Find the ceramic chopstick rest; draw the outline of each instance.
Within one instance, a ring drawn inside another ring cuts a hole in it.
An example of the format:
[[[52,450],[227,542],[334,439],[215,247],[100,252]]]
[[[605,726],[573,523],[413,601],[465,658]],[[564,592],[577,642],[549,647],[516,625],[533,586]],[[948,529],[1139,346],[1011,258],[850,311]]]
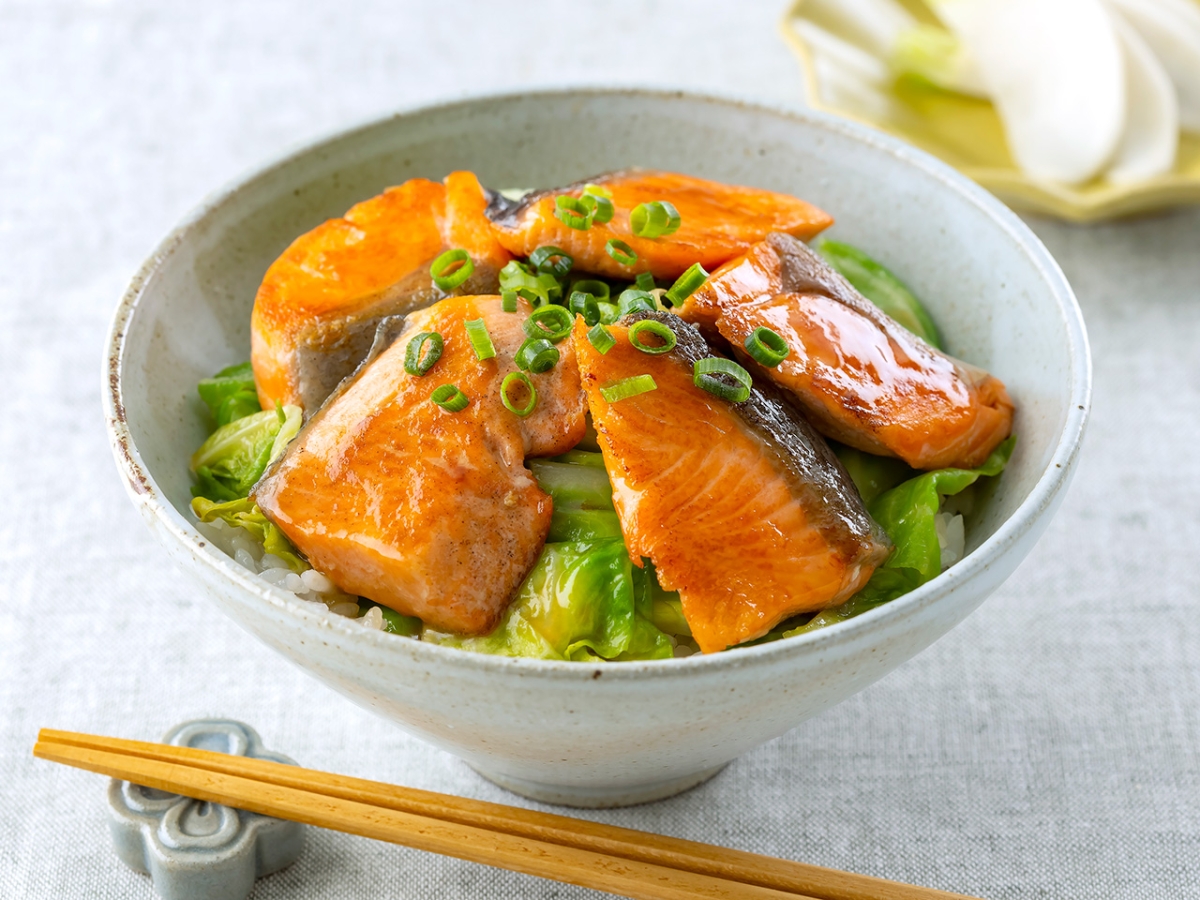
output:
[[[119,858],[133,869],[150,875],[156,892],[165,900],[243,900],[249,895],[257,878],[279,871],[295,861],[304,846],[304,825],[195,800],[113,779],[109,787],[110,829]],[[295,765],[295,760],[265,749],[257,732],[242,722],[224,719],[200,719],[179,724],[164,735],[164,743],[223,752]]]

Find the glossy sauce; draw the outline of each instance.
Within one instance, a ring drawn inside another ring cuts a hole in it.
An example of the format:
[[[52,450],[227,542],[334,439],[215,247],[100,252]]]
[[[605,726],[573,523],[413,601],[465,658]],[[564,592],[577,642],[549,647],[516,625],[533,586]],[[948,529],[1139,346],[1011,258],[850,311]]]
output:
[[[832,218],[816,207],[788,195],[753,188],[733,186],[669,172],[631,169],[596,177],[595,182],[612,192],[614,216],[607,224],[594,224],[586,231],[572,229],[555,217],[555,198],[560,195],[582,196],[583,183],[535,194],[516,209],[493,215],[496,237],[514,255],[525,256],[547,243],[564,249],[574,257],[576,270],[631,280],[635,275],[646,271],[661,279],[675,278],[697,261],[709,271],[744,252],[771,232],[783,232],[807,239],[832,224]],[[666,200],[675,206],[682,220],[679,229],[670,235],[652,239],[633,236],[629,222],[630,213],[641,203]],[[606,242],[613,238],[625,241],[638,255],[637,262],[628,266],[618,263],[606,251]]]
[[[475,635],[493,627],[538,556],[549,527],[553,504],[524,466],[524,457],[562,453],[580,441],[585,427],[585,405],[570,340],[560,344],[561,362],[548,373],[531,376],[540,399],[534,413],[522,420],[503,407],[498,394],[503,376],[517,369],[512,358],[524,338],[520,325],[532,310],[522,301],[516,313],[503,313],[499,297],[457,297],[411,315],[399,339],[359,374],[354,382],[317,413],[255,490],[255,501],[317,568],[343,589],[420,619],[439,630]],[[422,378],[404,372],[404,352],[411,337],[422,330],[442,333],[446,345],[440,361]],[[462,323],[483,317],[497,351],[496,359],[478,361]],[[429,401],[433,389],[452,382],[471,400],[463,411],[451,413]]]

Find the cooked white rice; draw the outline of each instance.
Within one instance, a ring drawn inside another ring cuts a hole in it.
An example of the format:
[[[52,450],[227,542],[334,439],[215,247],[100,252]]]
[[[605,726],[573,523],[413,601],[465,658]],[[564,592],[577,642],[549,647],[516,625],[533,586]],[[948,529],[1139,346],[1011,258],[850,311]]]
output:
[[[267,582],[294,595],[297,600],[355,620],[365,627],[382,630],[384,626],[382,611],[377,607],[373,607],[361,617],[357,598],[338,589],[328,577],[313,568],[298,574],[290,570],[284,560],[272,554],[264,552],[263,546],[244,530],[218,520],[211,523],[197,523],[197,527],[216,545],[241,565]]]

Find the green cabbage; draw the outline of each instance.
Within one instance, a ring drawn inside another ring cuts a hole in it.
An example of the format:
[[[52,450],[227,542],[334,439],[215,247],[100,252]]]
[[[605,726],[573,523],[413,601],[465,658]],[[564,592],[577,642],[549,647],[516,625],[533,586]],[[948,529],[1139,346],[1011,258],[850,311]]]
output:
[[[197,390],[202,400],[208,407],[219,427],[261,410],[256,391],[251,363],[247,362],[223,369],[215,375],[198,383]]]
[[[550,460],[529,460],[529,466],[540,486],[553,499],[553,512],[547,542],[588,542],[623,538],[612,500],[612,488],[600,453],[574,450]]]
[[[218,428],[192,456],[190,468],[197,482],[192,489],[193,496],[221,502],[244,498],[262,475],[269,463],[279,456],[301,427],[302,413],[299,407],[289,405],[244,416]]]
[[[674,644],[665,632],[654,624],[654,594],[647,588],[646,575],[632,567],[625,546],[619,539],[593,543],[549,543],[495,630],[486,636],[468,637],[425,631],[422,639],[473,651],[499,655],[575,661],[671,658]]]
[[[232,526],[244,529],[257,541],[263,544],[265,551],[283,559],[291,570],[298,573],[311,568],[279,528],[267,519],[254,502],[248,498],[240,498],[221,503],[215,503],[208,499],[199,496],[194,498],[191,505],[194,513],[201,522],[223,521]]]
[[[409,636],[420,635],[423,624],[419,618],[408,616],[364,598],[359,598],[359,607],[360,617],[365,614],[373,607],[380,607],[384,625],[383,630],[388,633]]]
[[[941,573],[941,552],[934,521],[944,497],[958,494],[982,477],[995,477],[1006,467],[1016,442],[1016,436],[1011,436],[996,448],[980,467],[968,470],[949,468],[922,473],[876,495],[867,505],[870,513],[892,540],[896,550],[873,575],[865,587],[845,603],[820,613],[798,627],[784,627],[779,636],[788,637],[840,622],[894,599],[929,581]],[[862,453],[850,473],[863,496],[896,475],[895,461]]]
[[[892,319],[933,346],[941,349],[940,337],[934,321],[910,289],[888,269],[851,245],[825,239],[815,247],[829,264],[843,276],[855,289]]]

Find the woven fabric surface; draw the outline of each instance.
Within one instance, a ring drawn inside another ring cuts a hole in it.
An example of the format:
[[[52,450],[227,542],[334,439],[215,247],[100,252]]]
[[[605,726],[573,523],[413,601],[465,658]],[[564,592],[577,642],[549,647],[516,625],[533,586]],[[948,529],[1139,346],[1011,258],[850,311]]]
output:
[[[396,108],[478,92],[564,84],[628,84],[691,88],[793,107],[801,102],[800,72],[775,31],[776,2],[485,3],[289,3],[0,1],[0,464],[6,513],[0,520],[0,898],[152,898],[151,883],[116,860],[106,830],[103,778],[31,759],[37,728],[51,726],[152,739],[185,718],[219,715],[243,719],[300,764],[485,799],[529,805],[482,780],[460,762],[358,709],[291,667],[204,602],[156,544],[123,494],[103,432],[99,368],[108,318],[129,277],[164,233],[206,193],[283,148]],[[1031,219],[1074,285],[1088,321],[1096,368],[1094,412],[1077,478],[1059,514],[1030,558],[982,609],[933,647],[859,695],[734,763],[702,788],[654,805],[584,815],[615,823],[992,898],[1176,898],[1200,896],[1200,484],[1200,211],[1193,209],[1088,229]],[[585,898],[590,892],[338,834],[316,831],[298,864],[258,883],[254,898]]]

